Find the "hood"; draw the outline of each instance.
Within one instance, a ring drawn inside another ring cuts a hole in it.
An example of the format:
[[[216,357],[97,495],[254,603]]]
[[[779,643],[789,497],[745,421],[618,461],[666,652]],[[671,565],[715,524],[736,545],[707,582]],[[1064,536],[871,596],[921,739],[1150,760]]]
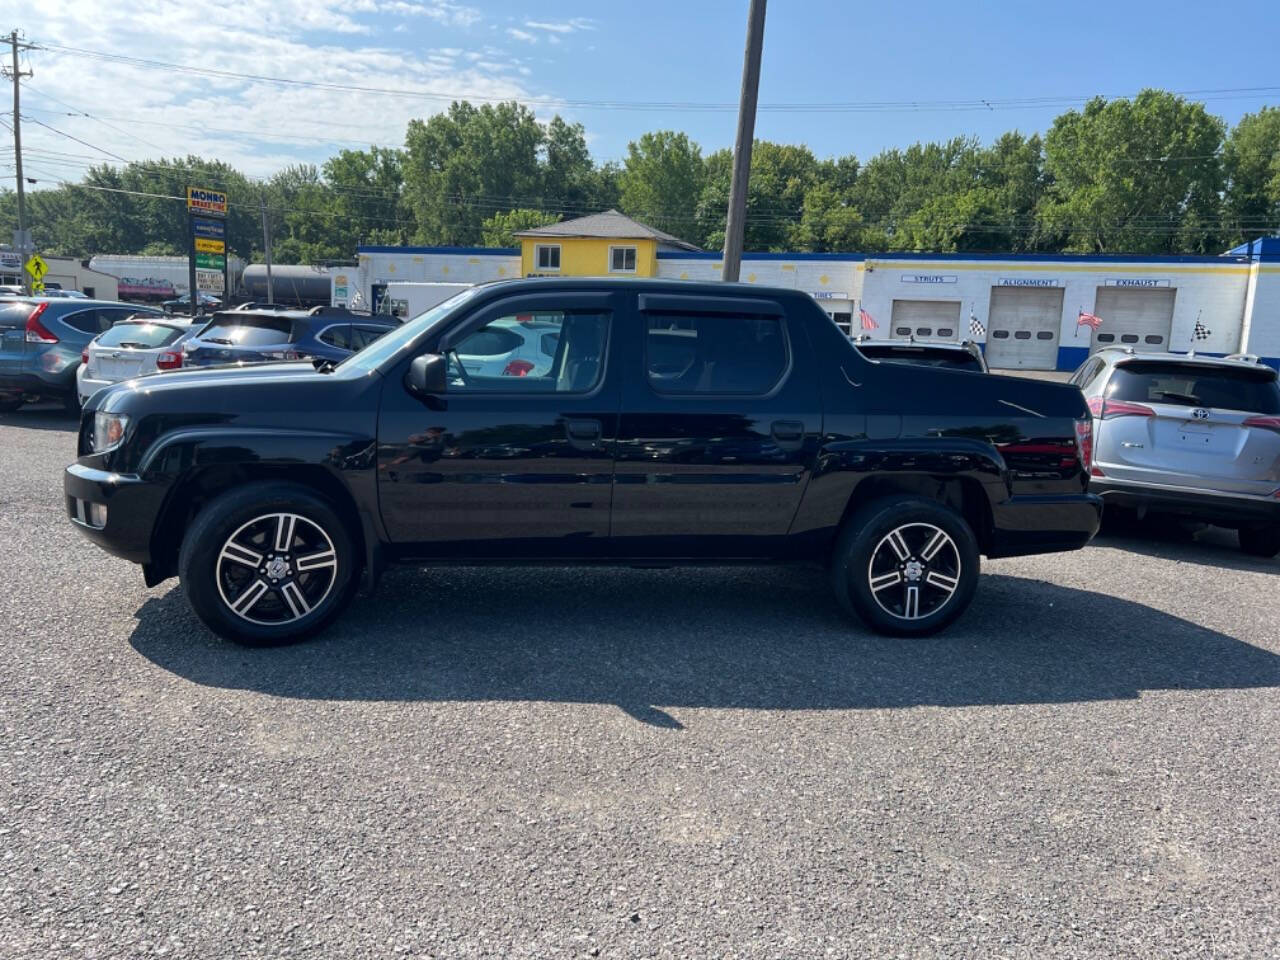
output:
[[[289,362],[201,367],[151,373],[121,382],[97,395],[97,409],[118,410],[132,394],[157,398],[176,397],[197,391],[206,398],[211,391],[236,390],[255,386],[288,385],[292,387],[298,384],[332,379],[332,374],[320,374],[310,362]],[[216,406],[216,401],[206,401],[212,407]]]

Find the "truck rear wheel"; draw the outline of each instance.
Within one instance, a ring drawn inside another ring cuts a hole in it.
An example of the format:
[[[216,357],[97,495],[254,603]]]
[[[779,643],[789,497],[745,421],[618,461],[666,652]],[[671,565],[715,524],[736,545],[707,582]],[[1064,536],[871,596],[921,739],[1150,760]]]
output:
[[[245,645],[268,646],[299,641],[322,630],[347,607],[356,586],[357,552],[345,524],[329,503],[304,486],[286,483],[254,483],[230,492],[206,504],[185,534],[179,559],[179,576],[192,608],[207,626],[222,637]]]
[[[964,518],[939,502],[914,497],[896,497],[877,500],[865,505],[847,520],[835,547],[831,571],[834,590],[843,608],[880,633],[899,636],[924,636],[943,629],[967,609],[976,587],[980,561],[977,540]]]

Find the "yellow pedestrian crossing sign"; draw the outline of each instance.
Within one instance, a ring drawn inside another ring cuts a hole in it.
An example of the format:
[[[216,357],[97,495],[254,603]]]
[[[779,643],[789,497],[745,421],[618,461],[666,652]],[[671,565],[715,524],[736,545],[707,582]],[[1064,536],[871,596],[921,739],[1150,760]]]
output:
[[[33,254],[26,262],[25,269],[35,282],[39,283],[48,272],[48,264],[37,254]]]

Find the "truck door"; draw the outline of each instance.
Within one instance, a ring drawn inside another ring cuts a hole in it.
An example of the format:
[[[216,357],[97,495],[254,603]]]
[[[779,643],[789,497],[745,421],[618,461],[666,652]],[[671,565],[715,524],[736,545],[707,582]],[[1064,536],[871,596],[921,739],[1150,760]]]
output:
[[[616,352],[610,351],[625,293],[568,291],[518,295],[484,306],[455,333],[446,352],[449,373],[446,394],[427,401],[410,393],[401,378],[388,378],[383,388],[378,435],[378,473],[380,508],[389,537],[403,557],[600,559],[607,555],[614,450],[620,392]]]
[[[786,537],[812,469],[822,429],[821,398],[806,331],[788,320],[780,304],[763,298],[641,294],[638,321],[628,325],[617,352],[625,358],[622,408],[617,445],[611,550],[619,557],[762,557],[784,552]]]

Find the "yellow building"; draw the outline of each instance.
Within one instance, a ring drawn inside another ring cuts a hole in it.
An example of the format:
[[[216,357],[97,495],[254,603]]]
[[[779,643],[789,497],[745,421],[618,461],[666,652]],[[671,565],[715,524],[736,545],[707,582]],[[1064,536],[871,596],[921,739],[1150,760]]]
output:
[[[699,251],[698,247],[628,217],[613,209],[604,212],[516,233],[521,243],[521,265],[523,275],[578,276],[606,276],[611,275],[649,277],[657,275],[657,255],[659,251]]]

